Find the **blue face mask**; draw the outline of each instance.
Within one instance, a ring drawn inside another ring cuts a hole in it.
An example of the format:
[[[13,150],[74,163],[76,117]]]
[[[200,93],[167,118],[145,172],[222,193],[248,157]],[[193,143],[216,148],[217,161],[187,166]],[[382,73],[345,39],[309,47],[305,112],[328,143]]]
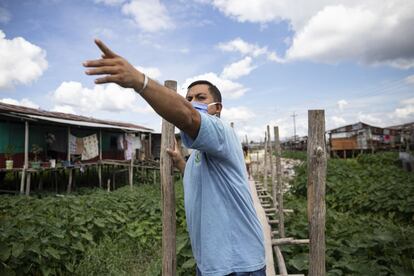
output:
[[[208,113],[208,106],[213,105],[218,103],[219,102],[215,102],[208,104],[202,103],[194,101],[191,102],[191,103],[194,108],[200,112],[204,113]]]

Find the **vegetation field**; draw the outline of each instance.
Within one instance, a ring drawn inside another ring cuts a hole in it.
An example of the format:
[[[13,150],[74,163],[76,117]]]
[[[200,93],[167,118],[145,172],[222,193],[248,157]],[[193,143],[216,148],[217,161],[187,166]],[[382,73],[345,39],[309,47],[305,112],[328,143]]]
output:
[[[414,275],[414,174],[402,170],[398,165],[396,153],[381,153],[370,155],[362,155],[355,159],[330,159],[328,163],[326,197],[327,219],[326,223],[327,269],[328,275]],[[307,175],[306,162],[296,168],[297,175],[292,184],[292,191],[285,195],[285,205],[298,211],[293,215],[287,215],[286,223],[287,235],[299,238],[308,238],[308,227],[306,213],[306,193]],[[308,263],[308,246],[284,246],[283,251],[288,264],[289,273],[307,273]],[[285,153],[290,157],[295,156],[303,160],[305,155]]]
[[[83,190],[79,193],[67,196],[44,196],[40,197],[0,196],[0,275],[161,275],[161,240],[162,232],[159,186],[144,184],[133,188],[125,187],[109,193],[101,190]],[[414,275],[414,174],[402,171],[396,162],[397,156],[392,153],[362,155],[356,159],[340,160],[331,158],[328,163],[327,188],[326,198],[327,210],[326,236],[327,240],[327,270],[329,275]],[[296,176],[292,183],[291,191],[285,195],[285,206],[295,210],[295,214],[288,214],[286,218],[287,237],[308,238],[308,228],[306,216],[306,162],[296,168]],[[178,275],[193,275],[195,267],[185,222],[182,182],[176,181],[177,245],[177,263]],[[307,273],[308,246],[283,246],[282,248],[290,273]],[[284,157],[307,159],[303,153],[284,153]]]
[[[162,235],[160,195],[159,188],[149,185],[141,185],[133,188],[125,187],[109,193],[101,190],[84,190],[82,194],[61,197],[47,196],[42,198],[7,196],[0,196],[0,275],[161,275],[161,239]],[[179,275],[192,275],[195,268],[185,222],[182,183],[176,182],[177,201],[176,205],[177,219],[177,263]]]

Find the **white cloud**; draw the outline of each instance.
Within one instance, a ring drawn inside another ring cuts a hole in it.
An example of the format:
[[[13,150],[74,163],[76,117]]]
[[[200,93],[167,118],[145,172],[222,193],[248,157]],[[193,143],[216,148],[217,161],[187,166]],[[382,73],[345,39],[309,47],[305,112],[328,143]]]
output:
[[[262,55],[266,55],[268,60],[274,61],[277,62],[283,62],[283,60],[274,52],[268,50],[267,47],[261,47],[256,44],[254,44],[247,42],[240,38],[237,38],[227,42],[222,42],[217,45],[217,47],[223,51],[230,52],[238,52],[244,56],[250,56],[257,57]]]
[[[10,21],[11,17],[11,16],[10,12],[6,9],[2,7],[0,7],[0,23],[8,23]]]
[[[226,121],[230,123],[231,122],[245,123],[252,119],[256,116],[253,112],[253,111],[248,108],[244,106],[240,106],[238,107],[234,107],[228,108],[224,107],[221,114],[221,118]]]
[[[26,98],[19,100],[21,101],[10,98],[2,98],[4,99],[0,99],[0,102],[8,104],[17,105],[31,108],[35,108],[35,109],[39,108],[39,106],[33,102]]]
[[[410,104],[412,105],[407,105],[403,107],[399,108],[398,107],[395,111],[395,115],[399,118],[406,118],[410,116],[410,115],[414,115],[414,104]]]
[[[180,94],[184,96],[187,91],[187,87],[193,82],[197,80],[206,80],[217,86],[221,93],[223,99],[235,99],[243,96],[248,89],[241,84],[227,79],[222,78],[214,73],[210,72],[192,77],[185,80],[179,91]]]
[[[359,121],[372,125],[377,126],[381,125],[383,123],[381,119],[378,117],[371,114],[366,114],[362,112],[358,112],[358,116],[357,116]]]
[[[334,0],[298,1],[282,0],[278,1],[270,0],[242,1],[234,0],[213,0],[212,5],[228,16],[242,22],[248,21],[262,24],[270,22],[288,21],[294,34],[291,45],[286,54],[286,60],[311,60],[317,62],[335,63],[343,61],[354,61],[371,65],[382,64],[387,64],[394,67],[405,69],[414,67],[414,6],[414,1],[408,0],[379,1],[373,0],[362,1],[352,0]]]
[[[405,82],[409,84],[414,84],[414,75],[411,75],[405,78]]]
[[[168,15],[166,7],[157,0],[147,1],[149,0],[132,0],[132,1],[122,6],[122,12],[126,15],[132,16],[135,22],[143,31],[150,32],[157,32],[159,31],[173,28],[174,26],[172,19]]]
[[[158,81],[162,74],[160,70],[161,69],[159,69],[155,67],[147,67],[135,66],[135,68],[139,70],[141,72],[145,74],[149,77]]]
[[[414,98],[407,98],[409,99],[402,100],[401,103],[402,106],[395,109],[394,114],[397,118],[401,118],[404,119],[409,118],[409,117],[414,115]]]
[[[265,47],[259,47],[258,45],[249,43],[245,41],[240,38],[235,39],[225,43],[220,43],[216,46],[220,49],[224,51],[231,52],[239,52],[243,55],[250,55],[256,57],[263,54],[267,53],[267,48]]]
[[[140,97],[131,89],[125,89],[115,84],[101,85],[95,85],[92,89],[84,87],[78,82],[71,81],[69,82],[63,82],[52,94],[55,105],[54,110],[60,110],[63,112],[77,113],[84,112],[89,113],[98,111],[119,112],[130,112],[145,113],[149,112],[147,107],[138,106]]]
[[[237,62],[231,64],[225,67],[222,72],[221,77],[225,79],[229,79],[232,80],[237,79],[243,76],[250,74],[250,72],[256,68],[256,67],[252,65],[252,61],[251,57],[245,57],[245,58]]]
[[[342,111],[348,103],[346,100],[342,99],[338,101],[337,104],[337,105],[339,109],[340,110]]]
[[[27,41],[21,37],[17,37],[10,40],[5,38],[5,34],[0,29],[0,90],[3,89],[12,87],[18,84],[28,84],[37,79],[41,76],[48,66],[46,58],[46,52],[39,47]]]
[[[346,120],[342,117],[338,116],[333,116],[330,118],[334,126],[337,127],[342,126],[346,124]]]
[[[73,114],[77,114],[77,113],[73,107],[69,105],[57,105],[53,107],[51,111],[65,113]]]
[[[101,3],[109,6],[116,6],[124,3],[127,0],[96,0],[93,2],[97,3]]]

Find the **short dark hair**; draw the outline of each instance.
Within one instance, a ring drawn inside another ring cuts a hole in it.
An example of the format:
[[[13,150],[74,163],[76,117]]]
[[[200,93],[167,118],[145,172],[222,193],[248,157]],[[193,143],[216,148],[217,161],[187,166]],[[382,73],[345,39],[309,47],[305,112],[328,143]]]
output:
[[[208,85],[210,94],[211,94],[215,102],[222,102],[222,98],[220,90],[214,85],[210,82],[206,80],[198,80],[193,82],[188,86],[187,90],[194,86],[203,84]]]

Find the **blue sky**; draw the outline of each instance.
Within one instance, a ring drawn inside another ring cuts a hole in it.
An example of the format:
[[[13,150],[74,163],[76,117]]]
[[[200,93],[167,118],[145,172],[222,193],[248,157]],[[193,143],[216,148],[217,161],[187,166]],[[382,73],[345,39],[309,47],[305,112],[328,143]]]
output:
[[[224,102],[223,121],[234,121],[239,136],[257,140],[261,139],[267,124],[280,126],[281,137],[293,136],[292,113],[297,113],[297,131],[299,135],[307,134],[307,109],[325,108],[327,129],[361,121],[382,127],[414,121],[414,15],[414,2],[409,0],[376,1],[332,0],[297,1],[279,0],[257,0],[253,1],[219,0],[168,1],[144,0],[27,0],[14,1],[0,0],[0,101],[56,111],[67,112],[106,119],[132,122],[160,130],[161,120],[137,94],[114,85],[95,86],[92,77],[84,75],[83,60],[98,58],[100,54],[93,42],[93,38],[100,38],[116,52],[128,59],[130,63],[162,83],[168,79],[178,80],[180,93],[185,93],[185,87],[193,80],[203,78],[214,82],[223,93]]]

